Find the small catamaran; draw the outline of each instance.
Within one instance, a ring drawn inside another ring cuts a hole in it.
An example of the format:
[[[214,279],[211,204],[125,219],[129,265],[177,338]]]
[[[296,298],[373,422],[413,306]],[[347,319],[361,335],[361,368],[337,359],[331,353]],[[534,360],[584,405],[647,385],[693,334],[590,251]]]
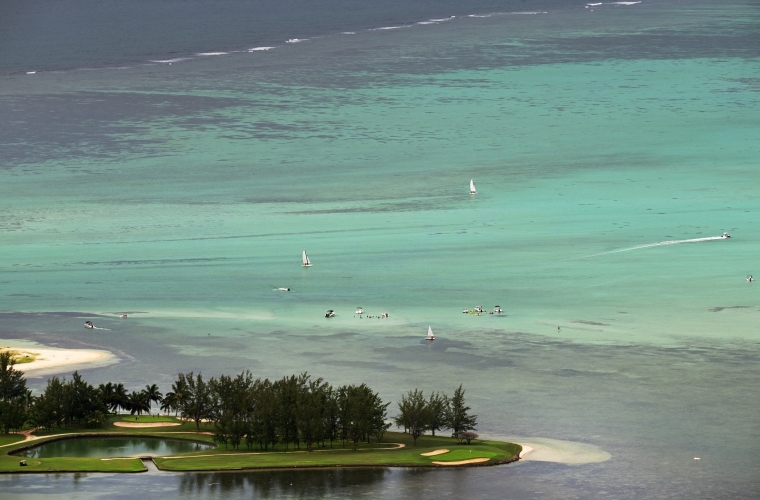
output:
[[[424,340],[428,340],[431,341],[435,340],[435,337],[432,331],[432,329],[429,325],[428,333]]]
[[[474,185],[473,179],[471,179],[470,184],[470,194],[477,194],[477,192]]]
[[[311,267],[312,265],[306,253],[305,249],[304,248],[302,255],[302,266],[305,267]]]

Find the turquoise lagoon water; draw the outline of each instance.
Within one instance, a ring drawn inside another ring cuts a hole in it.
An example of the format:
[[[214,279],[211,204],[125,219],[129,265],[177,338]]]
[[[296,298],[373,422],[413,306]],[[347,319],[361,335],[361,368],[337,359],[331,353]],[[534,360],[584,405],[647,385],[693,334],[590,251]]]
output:
[[[489,498],[509,490],[522,497],[639,498],[755,497],[758,491],[757,412],[759,290],[744,276],[758,274],[758,95],[757,10],[753,3],[644,2],[635,5],[563,6],[530,15],[499,14],[384,30],[357,29],[352,35],[333,32],[298,43],[271,43],[273,49],[103,69],[8,73],[0,81],[4,141],[0,188],[1,338],[34,340],[47,345],[109,349],[121,357],[118,365],[81,371],[94,384],[113,379],[136,389],[154,381],[166,390],[179,371],[201,371],[208,376],[248,369],[262,378],[306,371],[335,383],[367,382],[392,401],[409,388],[450,391],[463,382],[483,435],[523,440],[546,438],[590,445],[610,460],[583,465],[530,461],[514,466],[474,471],[310,473],[294,481],[321,487],[291,487],[293,475],[242,476],[231,481],[213,476],[88,479],[90,492],[116,496],[122,488],[178,488],[201,499],[253,491],[266,495],[349,498],[360,490],[381,497],[457,497],[453,483],[466,484],[473,498]],[[502,306],[503,315],[464,315],[462,308]],[[642,246],[717,236],[727,231],[732,239]],[[77,485],[51,477],[42,492]],[[373,316],[388,311],[390,319],[356,318],[357,305]],[[22,491],[25,479],[12,478],[6,491]],[[299,263],[304,247],[315,265],[305,270]],[[431,345],[422,340],[430,324],[438,339]],[[85,331],[86,318],[107,330]],[[473,177],[479,194],[467,193]]]

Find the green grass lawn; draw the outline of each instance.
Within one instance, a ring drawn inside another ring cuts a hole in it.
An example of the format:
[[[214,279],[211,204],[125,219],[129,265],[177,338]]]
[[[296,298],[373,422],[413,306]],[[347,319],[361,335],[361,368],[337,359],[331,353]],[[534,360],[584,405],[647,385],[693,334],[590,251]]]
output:
[[[387,432],[382,443],[360,443],[358,451],[353,451],[351,443],[334,442],[333,447],[315,448],[313,452],[307,452],[303,444],[300,450],[292,448],[286,451],[282,445],[265,453],[258,449],[248,450],[244,445],[237,451],[222,445],[214,449],[170,457],[157,457],[154,461],[160,469],[170,471],[228,470],[261,468],[355,466],[434,466],[433,462],[451,462],[476,458],[489,458],[488,464],[496,464],[513,458],[522,450],[518,444],[495,441],[474,441],[469,445],[459,445],[455,439],[448,437],[420,436],[415,447],[409,434]],[[40,459],[27,459],[28,467],[20,467],[19,462],[23,457],[8,455],[12,451],[30,443],[19,443],[24,437],[19,435],[0,436],[0,444],[11,444],[0,451],[0,472],[138,472],[146,470],[139,459],[104,460],[100,458],[74,458],[64,457]],[[110,416],[105,426],[97,429],[73,428],[51,431],[47,433],[35,432],[35,436],[70,435],[97,435],[106,436],[115,434],[183,439],[212,442],[212,436],[204,433],[212,430],[211,426],[201,425],[200,433],[196,431],[195,423],[182,421],[169,417],[152,417],[154,422],[178,422],[179,426],[147,428],[114,427],[114,422],[133,421],[122,415]],[[444,448],[451,451],[435,456],[425,457],[420,454]],[[139,423],[148,423],[147,417],[141,417]],[[404,448],[398,448],[394,443],[404,444]],[[37,443],[45,442],[44,438]]]
[[[42,430],[38,430],[34,432],[34,436],[48,436],[61,434],[80,433],[98,433],[109,432],[125,434],[168,433],[189,432],[196,433],[196,426],[194,422],[189,422],[167,416],[153,417],[141,416],[139,420],[135,422],[134,416],[126,415],[111,415],[103,426],[99,428],[89,428],[74,426],[46,431]],[[181,424],[177,426],[156,427],[154,428],[147,427],[137,428],[114,426],[115,422],[140,423],[170,422]],[[200,428],[200,432],[213,432],[213,426],[201,423]]]
[[[147,470],[139,459],[105,460],[98,458],[72,458],[64,457],[41,459],[34,459],[15,456],[4,455],[0,457],[0,472],[32,473],[37,472],[141,472]],[[19,466],[20,460],[26,460],[28,466]]]
[[[22,435],[16,434],[0,434],[0,447],[8,445],[17,442],[22,441],[26,438]]]
[[[363,447],[354,452],[350,447],[320,448],[310,453],[304,450],[287,452],[280,450],[274,452],[262,453],[257,450],[248,451],[244,448],[237,451],[225,450],[223,446],[214,450],[185,455],[184,458],[174,457],[155,458],[156,465],[163,470],[179,471],[224,470],[255,468],[349,466],[432,466],[434,461],[456,461],[474,458],[488,458],[490,463],[498,463],[512,458],[522,450],[517,444],[493,441],[478,441],[468,445],[459,445],[455,439],[446,437],[421,436],[414,447],[411,436],[400,433],[386,433],[384,449]],[[448,453],[435,456],[425,457],[420,454],[443,448],[450,449]],[[402,443],[406,445],[403,449],[391,449],[390,443]]]

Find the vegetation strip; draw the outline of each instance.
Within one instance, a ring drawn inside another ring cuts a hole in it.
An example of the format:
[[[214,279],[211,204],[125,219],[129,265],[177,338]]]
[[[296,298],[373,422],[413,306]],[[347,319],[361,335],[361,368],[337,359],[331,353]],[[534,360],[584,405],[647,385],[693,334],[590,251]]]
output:
[[[14,369],[14,361],[9,353],[0,353],[0,425],[6,435],[0,437],[0,444],[9,454],[0,457],[0,472],[138,472],[147,470],[140,459],[128,457],[78,457],[26,458],[12,455],[59,440],[90,437],[105,438],[158,438],[177,439],[217,445],[216,449],[187,452],[152,459],[158,469],[176,471],[212,471],[258,469],[340,467],[431,467],[469,464],[476,465],[494,465],[518,460],[521,446],[511,443],[479,440],[475,429],[477,418],[465,403],[461,384],[450,397],[443,393],[432,393],[427,399],[421,390],[414,389],[401,396],[396,417],[389,419],[387,412],[389,406],[367,384],[334,386],[307,374],[293,375],[275,381],[256,379],[247,371],[233,377],[224,375],[206,380],[198,373],[180,373],[170,392],[163,396],[156,384],[146,385],[144,390],[128,392],[122,384],[106,383],[93,388],[75,371],[70,380],[51,377],[42,393],[36,396],[27,390],[24,375]],[[162,411],[175,413],[175,417],[143,415],[154,402],[160,403]],[[436,431],[450,430],[450,437],[436,436]],[[394,422],[404,433],[388,431]],[[131,416],[112,413],[127,409]],[[21,435],[10,436],[12,430],[20,431]],[[159,430],[170,426],[174,431]]]

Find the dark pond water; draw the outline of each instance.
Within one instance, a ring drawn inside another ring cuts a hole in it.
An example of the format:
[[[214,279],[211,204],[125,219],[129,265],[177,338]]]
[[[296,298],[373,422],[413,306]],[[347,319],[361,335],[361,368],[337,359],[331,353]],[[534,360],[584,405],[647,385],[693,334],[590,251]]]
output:
[[[18,453],[18,455],[33,458],[70,457],[123,457],[140,455],[163,456],[213,449],[214,445],[195,442],[171,439],[145,438],[81,438],[55,441]]]

